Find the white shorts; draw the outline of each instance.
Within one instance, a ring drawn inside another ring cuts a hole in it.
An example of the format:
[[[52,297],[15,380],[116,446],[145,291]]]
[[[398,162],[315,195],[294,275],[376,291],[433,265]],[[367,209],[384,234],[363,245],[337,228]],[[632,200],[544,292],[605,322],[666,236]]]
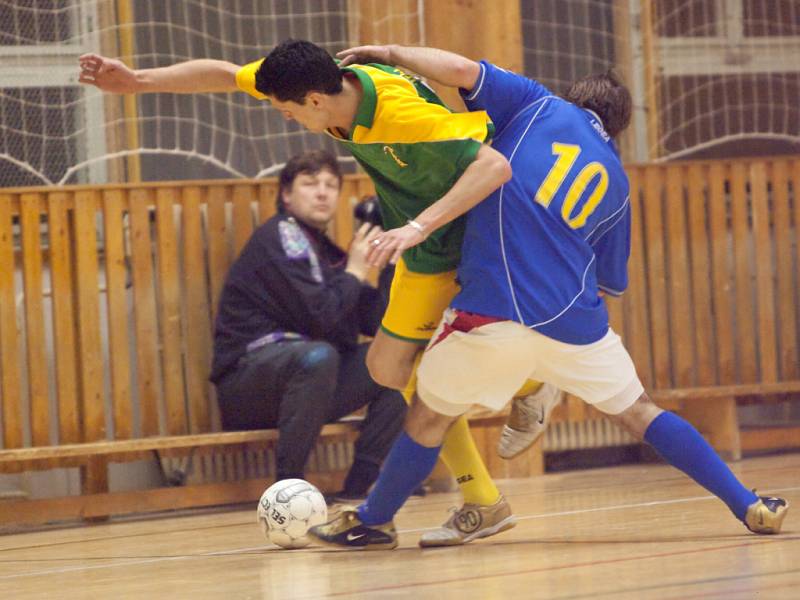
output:
[[[600,341],[585,345],[568,344],[548,337],[514,321],[495,321],[487,318],[448,309],[424,354],[417,372],[417,393],[424,403],[438,413],[450,416],[459,416],[476,404],[500,411],[527,379],[546,382],[582,399],[606,414],[618,414],[631,406],[644,391],[632,361],[620,338],[611,328]]]

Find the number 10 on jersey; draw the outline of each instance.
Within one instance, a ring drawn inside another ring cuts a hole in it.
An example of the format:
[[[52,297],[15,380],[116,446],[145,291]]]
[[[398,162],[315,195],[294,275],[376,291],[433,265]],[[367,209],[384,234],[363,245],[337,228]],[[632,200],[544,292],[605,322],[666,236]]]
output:
[[[603,199],[608,187],[608,173],[605,167],[600,163],[595,161],[585,165],[569,184],[561,209],[561,215],[565,222],[573,229],[581,228]],[[552,154],[558,158],[536,193],[535,198],[536,202],[547,208],[550,204],[570,174],[582,148],[577,145],[554,142],[552,146]],[[599,176],[599,181],[583,203],[587,189],[594,179]],[[573,215],[579,206],[579,213]]]

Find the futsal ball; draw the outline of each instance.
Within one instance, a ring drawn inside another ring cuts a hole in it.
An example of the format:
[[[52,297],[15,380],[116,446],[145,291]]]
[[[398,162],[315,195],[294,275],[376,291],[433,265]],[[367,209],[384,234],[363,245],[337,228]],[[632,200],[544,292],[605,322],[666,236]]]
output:
[[[275,483],[262,494],[257,509],[257,517],[262,530],[269,541],[283,548],[301,548],[311,543],[306,534],[309,528],[325,523],[327,519],[327,506],[323,496],[316,487],[304,480],[298,479],[285,479]]]

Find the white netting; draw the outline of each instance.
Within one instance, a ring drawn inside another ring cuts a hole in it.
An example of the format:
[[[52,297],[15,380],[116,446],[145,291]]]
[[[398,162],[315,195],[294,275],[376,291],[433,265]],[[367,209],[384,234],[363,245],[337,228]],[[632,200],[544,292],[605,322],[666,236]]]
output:
[[[622,70],[633,91],[636,108],[632,140],[637,149],[628,156],[641,160],[664,158],[769,154],[800,151],[800,109],[797,100],[800,89],[800,0],[594,0],[522,0],[522,14],[526,72],[560,92],[576,78],[617,65]]]
[[[185,95],[154,94],[138,96],[133,103],[77,84],[77,56],[89,51],[120,57],[140,68],[161,66],[193,58],[219,58],[242,64],[260,58],[276,43],[288,37],[308,39],[333,52],[359,41],[420,43],[422,34],[420,0],[225,0],[161,0],[157,2],[132,0],[0,0],[0,187],[58,183],[119,181],[139,176],[144,180],[255,176],[271,173],[296,152],[324,146],[337,151],[331,142],[283,120],[277,112],[243,94]]]
[[[159,66],[195,57],[216,57],[242,63],[262,56],[275,42],[290,36],[313,40],[332,52],[357,42],[423,43],[423,0],[141,0],[0,0],[0,187],[56,183],[254,176],[272,172],[295,152],[332,144],[319,135],[309,134],[245,95],[142,95],[131,102],[77,85],[77,56],[90,50],[124,58],[139,67]],[[636,107],[632,130],[625,143],[627,157],[641,160],[687,156],[722,156],[799,151],[800,111],[800,0],[520,0],[526,72],[559,91],[576,78],[617,63],[631,86]]]

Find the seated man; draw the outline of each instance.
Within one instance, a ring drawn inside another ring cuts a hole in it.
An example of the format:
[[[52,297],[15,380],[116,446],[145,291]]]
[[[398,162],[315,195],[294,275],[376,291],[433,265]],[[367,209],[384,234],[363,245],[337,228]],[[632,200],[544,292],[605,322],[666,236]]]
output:
[[[744,486],[690,423],[656,406],[646,394],[619,336],[609,327],[607,310],[599,292],[618,295],[627,287],[626,265],[630,248],[630,219],[629,184],[612,139],[628,125],[632,100],[628,91],[610,72],[578,80],[561,99],[539,83],[489,64],[435,49],[392,47],[356,48],[343,53],[400,65],[445,84],[460,87],[469,110],[485,109],[498,129],[494,147],[512,163],[513,179],[472,209],[468,217],[458,275],[462,287],[426,349],[418,371],[417,398],[411,407],[405,428],[390,453],[378,481],[363,504],[343,511],[332,522],[311,529],[309,534],[325,544],[351,548],[394,548],[398,542],[392,519],[411,491],[432,469],[447,430],[473,403],[499,410],[526,379],[540,380],[584,399],[638,439],[648,443],[667,461],[722,500],[737,519],[755,534],[778,534],[789,505],[783,498],[759,496]],[[509,448],[516,448],[513,438],[527,433],[511,427]]]
[[[366,260],[368,240],[379,230],[365,222],[356,233],[348,254],[336,246],[324,233],[335,214],[342,178],[334,155],[319,150],[291,158],[279,176],[278,214],[257,228],[230,270],[222,291],[215,327],[211,381],[216,385],[224,430],[234,430],[276,427],[281,431],[276,451],[277,479],[303,478],[305,464],[323,426],[367,405],[367,414],[355,447],[355,458],[338,498],[362,498],[378,475],[381,463],[401,428],[406,405],[400,393],[374,383],[366,367],[367,343],[358,344],[358,334],[374,335],[387,303],[386,294],[365,282],[369,269]]]

